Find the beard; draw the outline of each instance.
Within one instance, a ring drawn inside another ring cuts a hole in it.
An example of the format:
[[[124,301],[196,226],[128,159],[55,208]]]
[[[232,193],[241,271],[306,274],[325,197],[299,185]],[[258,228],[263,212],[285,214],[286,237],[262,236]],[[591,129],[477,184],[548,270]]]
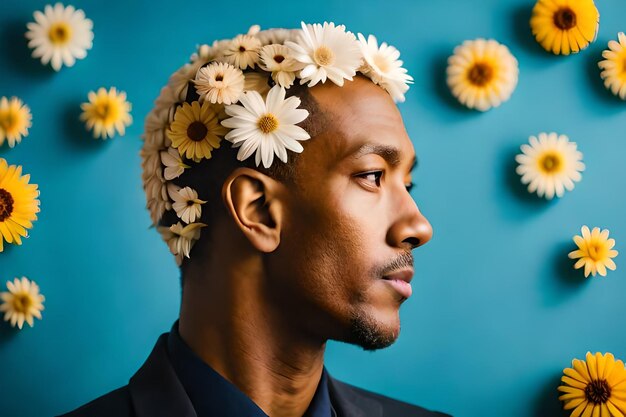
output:
[[[373,351],[391,346],[396,341],[399,336],[399,326],[397,333],[395,330],[386,328],[379,323],[370,315],[361,309],[353,313],[350,320],[349,337],[348,343],[356,345],[367,351]]]

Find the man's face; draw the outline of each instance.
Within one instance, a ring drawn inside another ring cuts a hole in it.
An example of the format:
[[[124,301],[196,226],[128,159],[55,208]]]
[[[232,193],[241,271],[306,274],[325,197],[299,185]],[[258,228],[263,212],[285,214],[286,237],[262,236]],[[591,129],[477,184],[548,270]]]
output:
[[[307,142],[298,162],[297,184],[289,188],[287,213],[279,247],[267,260],[271,279],[268,294],[294,328],[311,336],[311,340],[332,339],[360,345],[366,350],[387,347],[397,339],[400,330],[399,308],[410,292],[410,286],[402,280],[410,280],[413,274],[412,248],[427,242],[432,236],[431,226],[418,209],[407,189],[415,159],[413,146],[406,132],[400,113],[387,92],[360,75],[342,87],[329,83],[313,87],[310,91],[330,119],[326,131]]]

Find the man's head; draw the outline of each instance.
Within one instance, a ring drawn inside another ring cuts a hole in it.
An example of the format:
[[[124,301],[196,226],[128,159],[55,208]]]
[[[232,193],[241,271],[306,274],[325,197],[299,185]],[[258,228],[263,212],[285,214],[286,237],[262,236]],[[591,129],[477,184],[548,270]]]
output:
[[[321,83],[309,88],[297,86],[287,93],[302,98],[301,108],[309,110],[309,118],[298,124],[310,134],[301,154],[290,152],[287,164],[278,161],[268,169],[254,166],[250,161],[236,162],[235,152],[224,142],[210,159],[201,161],[194,170],[186,170],[177,180],[192,187],[205,202],[201,220],[207,224],[181,268],[185,287],[197,280],[221,280],[229,268],[241,272],[233,279],[256,280],[259,290],[255,295],[283,316],[288,326],[316,340],[334,339],[359,345],[366,349],[376,349],[388,346],[396,340],[400,331],[399,307],[410,293],[410,287],[406,283],[413,275],[412,249],[427,242],[433,233],[430,224],[421,214],[409,193],[411,173],[416,161],[414,150],[397,107],[389,93],[362,74],[339,86],[333,83]],[[173,223],[176,215],[170,210],[165,212],[162,221]],[[212,270],[211,277],[202,271]]]

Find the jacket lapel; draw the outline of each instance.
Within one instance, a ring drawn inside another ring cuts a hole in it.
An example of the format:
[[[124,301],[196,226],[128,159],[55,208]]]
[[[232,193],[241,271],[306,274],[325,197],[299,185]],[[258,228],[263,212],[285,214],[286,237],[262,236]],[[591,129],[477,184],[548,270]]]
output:
[[[129,381],[129,388],[137,417],[197,417],[193,407],[185,391],[169,361],[166,349],[167,332],[159,337],[151,353],[143,365]]]
[[[331,403],[337,412],[339,417],[382,417],[382,405],[374,399],[363,396],[351,386],[335,379],[328,374],[328,387]]]

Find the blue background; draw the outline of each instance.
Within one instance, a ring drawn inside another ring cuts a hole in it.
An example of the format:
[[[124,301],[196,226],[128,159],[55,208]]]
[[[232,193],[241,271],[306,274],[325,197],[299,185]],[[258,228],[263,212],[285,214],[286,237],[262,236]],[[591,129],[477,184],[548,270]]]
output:
[[[619,250],[626,251],[626,195],[626,104],[605,91],[596,65],[607,42],[626,29],[626,1],[597,1],[601,16],[598,40],[582,53],[567,57],[549,55],[534,42],[527,24],[533,2],[521,0],[442,1],[276,2],[141,1],[73,2],[94,21],[95,42],[86,59],[57,73],[30,57],[23,32],[34,10],[43,9],[44,1],[2,1],[0,17],[0,96],[19,96],[32,108],[33,124],[28,137],[14,149],[0,148],[0,157],[24,167],[41,189],[41,215],[23,246],[10,246],[0,257],[0,282],[24,275],[38,282],[46,298],[43,320],[21,331],[0,325],[0,416],[40,416],[64,412],[126,383],[147,356],[159,334],[168,330],[178,313],[180,292],[176,264],[150,223],[141,186],[139,149],[143,120],[167,77],[188,59],[197,44],[246,32],[252,23],[268,27],[298,27],[301,19],[309,22],[336,21],[354,32],[372,33],[399,48],[406,66],[416,81],[400,108],[420,159],[414,197],[435,228],[433,241],[416,251],[414,295],[402,308],[402,330],[400,340],[388,349],[371,353],[341,343],[329,342],[326,360],[331,374],[348,382],[411,402],[460,416],[561,416],[556,390],[562,369],[589,351],[611,352],[626,360],[625,266],[617,256],[618,270],[603,278],[584,279],[565,254],[574,248],[571,238],[585,224],[609,228]],[[507,45],[520,62],[520,81],[509,102],[484,114],[462,108],[451,96],[445,84],[446,60],[457,43],[479,37],[492,37]],[[587,168],[580,183],[560,201],[545,202],[527,193],[516,175],[514,157],[529,135],[543,131],[565,133],[580,146]],[[112,85],[127,92],[134,120],[126,135],[105,142],[93,140],[77,118],[88,91]]]

